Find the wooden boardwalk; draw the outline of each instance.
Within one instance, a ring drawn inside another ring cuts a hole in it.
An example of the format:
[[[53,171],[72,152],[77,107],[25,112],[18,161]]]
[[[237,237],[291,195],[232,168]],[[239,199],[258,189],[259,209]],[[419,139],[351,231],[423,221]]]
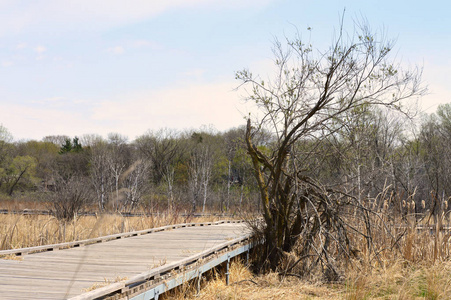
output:
[[[106,281],[113,282],[117,279],[127,279],[165,264],[173,263],[220,244],[228,240],[242,236],[246,231],[246,225],[242,223],[227,223],[215,225],[187,227],[124,238],[75,248],[37,253],[23,256],[23,260],[12,260],[0,259],[0,299],[65,299],[81,294],[95,284],[100,284]]]

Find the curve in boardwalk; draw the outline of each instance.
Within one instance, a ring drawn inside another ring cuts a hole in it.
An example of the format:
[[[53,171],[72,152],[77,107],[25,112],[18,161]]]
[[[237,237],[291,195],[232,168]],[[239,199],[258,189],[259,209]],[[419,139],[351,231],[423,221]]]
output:
[[[43,252],[24,256],[23,260],[0,260],[0,299],[65,299],[81,294],[96,283],[113,282],[118,279],[127,279],[151,270],[164,264],[169,264],[187,258],[231,239],[243,236],[246,230],[246,225],[242,223],[217,223],[207,226],[193,226],[163,231],[100,243],[91,244],[86,246],[56,251]]]

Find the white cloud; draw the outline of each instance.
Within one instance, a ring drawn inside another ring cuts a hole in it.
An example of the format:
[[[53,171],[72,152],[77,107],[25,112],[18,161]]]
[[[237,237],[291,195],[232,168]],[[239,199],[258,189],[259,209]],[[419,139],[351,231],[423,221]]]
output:
[[[46,47],[40,45],[36,47],[35,46],[34,50],[36,53],[41,54],[45,52],[47,50]]]
[[[420,107],[424,112],[431,113],[435,112],[439,104],[442,104],[451,102],[451,88],[448,83],[448,73],[451,68],[451,64],[446,62],[446,60],[441,61],[426,61],[424,65],[423,74],[423,78],[424,84],[428,86],[428,94],[420,99]]]
[[[4,67],[9,67],[14,65],[13,61],[9,60],[4,60],[1,62],[1,66]]]
[[[141,0],[135,0],[132,5],[129,1],[117,0],[99,0],[95,1],[85,0],[68,0],[64,1],[56,0],[38,0],[21,2],[13,1],[3,1],[0,5],[0,35],[12,35],[30,30],[36,30],[43,26],[47,28],[51,27],[56,32],[61,32],[68,29],[85,30],[102,30],[125,24],[138,22],[161,14],[169,10],[203,6],[218,10],[221,9],[227,9],[253,7],[262,7],[273,0],[259,0],[245,1],[233,0],[229,1],[215,0],[159,0],[155,1]]]
[[[119,133],[121,129],[131,138],[144,133],[148,129],[158,129],[164,127],[183,129],[188,128],[198,128],[202,125],[213,124],[219,131],[244,124],[243,115],[247,115],[247,108],[241,104],[238,93],[232,90],[236,86],[236,82],[220,82],[218,83],[192,85],[157,91],[143,91],[127,95],[123,95],[111,101],[104,101],[95,108],[92,118],[97,121],[109,121],[115,123]]]
[[[26,43],[21,43],[17,44],[15,48],[17,49],[15,50],[19,50],[24,49],[28,46],[27,45]]]
[[[137,40],[132,43],[133,47],[138,48],[143,47],[147,47],[152,45],[152,43],[150,41],[146,40]]]
[[[49,104],[51,106],[59,106],[64,104],[68,102],[68,101],[66,98],[62,97],[53,97],[49,98],[36,100],[32,100],[31,103],[35,104],[46,105],[48,108]]]
[[[45,56],[43,54],[47,51],[46,47],[40,45],[38,46],[33,49],[38,55],[36,56],[36,60],[41,60],[45,58]]]
[[[118,55],[123,54],[125,51],[124,47],[120,46],[116,46],[114,47],[109,47],[107,51],[113,54]]]
[[[99,102],[94,99],[72,100],[62,97],[55,97],[34,101],[34,105],[5,103],[0,103],[0,119],[5,127],[11,131],[15,139],[35,139],[39,140],[48,135],[59,135],[80,136],[84,134],[99,134],[105,137],[111,132],[115,132],[128,136],[131,140],[143,134],[149,129],[160,129],[164,127],[179,129],[199,128],[203,125],[213,125],[219,130],[225,130],[245,123],[243,117],[248,114],[248,110],[239,99],[238,93],[232,90],[237,86],[235,81],[206,84],[181,85],[171,89],[164,89],[156,91],[141,91],[117,96],[116,98]]]
[[[206,70],[204,69],[195,69],[190,71],[182,73],[182,75],[188,77],[192,79],[200,78],[205,74]]]
[[[69,111],[65,111],[60,109],[39,108],[25,105],[13,104],[4,104],[0,103],[0,118],[3,124],[12,134],[15,140],[22,139],[35,139],[39,140],[48,135],[81,135],[82,133],[92,131],[91,123],[86,122],[83,115]]]

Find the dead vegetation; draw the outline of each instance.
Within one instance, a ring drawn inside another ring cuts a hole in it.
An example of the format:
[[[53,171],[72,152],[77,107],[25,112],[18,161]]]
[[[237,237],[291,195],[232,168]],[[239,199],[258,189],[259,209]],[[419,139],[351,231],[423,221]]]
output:
[[[358,228],[355,234],[348,235],[355,247],[349,251],[352,255],[349,259],[333,262],[343,270],[342,276],[334,282],[326,281],[320,270],[308,272],[299,278],[300,271],[298,261],[311,259],[300,255],[295,250],[285,254],[277,269],[269,273],[257,275],[252,271],[258,269],[258,265],[247,266],[238,261],[232,262],[230,270],[230,285],[226,287],[224,273],[221,269],[202,281],[202,288],[198,294],[196,281],[188,283],[175,291],[164,296],[164,299],[451,299],[451,281],[450,242],[451,234],[448,229],[451,224],[449,214],[440,211],[435,215],[428,213],[421,216],[415,213],[413,205],[387,194],[382,194],[372,201],[366,200],[372,210],[371,219],[371,239],[361,233],[366,234],[365,220],[362,215],[351,211],[342,215],[348,226]],[[67,241],[167,225],[175,223],[216,221],[219,217],[208,217],[189,219],[166,215],[143,217],[123,217],[119,215],[108,215],[80,217],[71,222],[62,222],[51,216],[25,215],[14,215],[0,215],[0,232],[2,249],[26,247]],[[258,249],[253,253],[257,263],[262,252]],[[109,280],[91,287],[97,288],[106,284]],[[401,208],[398,212],[392,208],[399,204]]]
[[[204,282],[203,287],[198,294],[195,283],[188,284],[174,293],[167,295],[165,299],[451,299],[451,276],[450,243],[451,235],[449,214],[440,211],[435,215],[428,212],[422,215],[416,214],[412,202],[399,200],[392,195],[382,194],[372,201],[365,200],[371,211],[369,218],[371,234],[366,226],[365,219],[361,214],[350,211],[342,216],[348,227],[357,229],[347,235],[354,247],[349,250],[350,256],[345,259],[332,261],[341,272],[341,276],[333,282],[323,275],[324,270],[317,268],[306,270],[298,262],[312,264],[311,257],[302,254],[295,249],[285,255],[275,270],[261,273],[262,250],[258,248],[254,250],[254,265],[244,265],[240,261],[231,264],[230,286],[226,286],[224,272],[220,270],[212,275],[212,279]],[[329,247],[331,259],[337,254],[333,251],[340,251],[339,247]],[[301,246],[305,237],[301,235],[299,241]],[[401,209],[397,211],[392,208],[399,205]]]
[[[119,277],[119,276],[113,279],[104,278],[104,280],[103,282],[95,283],[91,286],[89,288],[83,289],[83,292],[89,292],[106,286],[110,284],[128,280],[128,277]]]
[[[0,216],[0,250],[14,249],[82,240],[92,238],[126,232],[135,231],[181,223],[198,222],[196,223],[217,221],[225,217],[214,216],[194,217],[184,217],[173,215],[162,214],[157,216],[125,217],[117,214],[93,216],[81,216],[76,218],[71,221],[62,221],[52,216],[46,215],[29,215],[5,214]]]
[[[366,238],[357,234],[350,236],[357,248],[353,249],[353,257],[347,262],[340,262],[346,271],[337,282],[328,282],[318,273],[313,272],[301,279],[293,275],[299,271],[293,266],[300,257],[295,250],[286,255],[276,271],[258,275],[252,272],[255,266],[248,266],[239,261],[234,261],[230,268],[230,285],[226,287],[224,273],[221,269],[202,281],[202,288],[198,294],[196,281],[188,283],[175,291],[164,296],[164,299],[450,299],[451,291],[451,269],[449,240],[451,235],[446,229],[450,223],[449,216],[443,213],[436,216],[426,215],[422,218],[415,216],[411,208],[407,214],[392,214],[390,208],[396,200],[385,195],[379,213],[373,216],[373,236],[371,249]],[[13,248],[52,243],[71,240],[135,230],[166,225],[175,222],[174,217],[122,217],[118,215],[106,215],[95,217],[80,217],[71,222],[64,224],[53,217],[48,216],[0,215],[0,226],[3,248]],[[348,214],[346,217],[350,226],[358,226],[358,215]],[[186,220],[193,222],[215,221],[214,217]],[[97,288],[113,281],[100,282],[91,288]],[[262,252],[257,250],[254,254],[256,258]],[[417,229],[418,225],[428,229]]]
[[[345,299],[349,300],[370,299],[451,299],[451,262],[447,260],[438,260],[434,263],[423,261],[410,261],[399,257],[391,259],[383,259],[381,265],[377,264],[372,266],[360,267],[356,264],[349,268],[347,274],[342,281],[333,283],[321,281],[317,278],[308,280],[292,276],[282,276],[277,272],[271,272],[266,274],[256,275],[250,271],[250,267],[245,265],[240,261],[233,261],[230,268],[230,285],[226,286],[224,272],[215,272],[210,280],[203,281],[201,290],[197,294],[197,284],[193,281],[174,292],[166,294],[163,299],[179,300],[184,299],[200,299],[204,300],[217,299]],[[413,250],[422,250],[423,246],[429,249],[429,245],[416,245]]]

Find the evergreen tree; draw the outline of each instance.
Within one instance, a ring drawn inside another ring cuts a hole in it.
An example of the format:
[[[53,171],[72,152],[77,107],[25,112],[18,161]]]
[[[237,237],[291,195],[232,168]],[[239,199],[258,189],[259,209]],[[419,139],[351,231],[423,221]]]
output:
[[[63,154],[73,152],[79,152],[83,150],[82,146],[79,141],[79,139],[78,137],[74,137],[72,142],[71,143],[70,139],[66,139],[64,144],[62,145],[60,149],[59,154]]]
[[[79,142],[79,141],[78,137],[74,137],[73,141],[72,150],[74,152],[79,152],[83,150],[82,146]]]
[[[72,145],[70,140],[68,139],[66,139],[64,144],[62,145],[60,149],[59,154],[63,154],[68,153],[72,151]]]

